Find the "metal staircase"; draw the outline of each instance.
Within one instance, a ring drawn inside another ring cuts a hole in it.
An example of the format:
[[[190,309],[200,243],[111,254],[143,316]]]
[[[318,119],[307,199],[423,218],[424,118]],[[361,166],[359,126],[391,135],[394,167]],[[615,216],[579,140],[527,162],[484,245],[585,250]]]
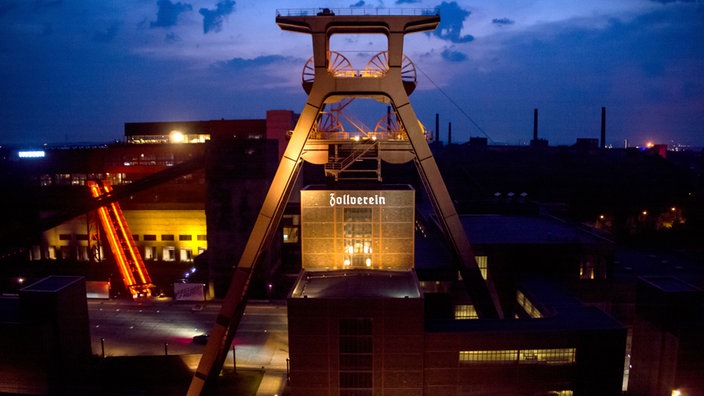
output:
[[[381,159],[379,152],[380,143],[375,139],[366,139],[360,142],[352,144],[340,144],[330,145],[331,154],[328,161],[324,167],[326,176],[334,177],[335,181],[344,180],[372,180],[381,181],[381,173],[380,169]]]

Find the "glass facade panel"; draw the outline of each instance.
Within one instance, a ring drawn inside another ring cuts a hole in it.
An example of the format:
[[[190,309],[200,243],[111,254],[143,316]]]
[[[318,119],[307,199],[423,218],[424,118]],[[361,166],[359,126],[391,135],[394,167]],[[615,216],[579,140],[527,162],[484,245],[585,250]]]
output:
[[[463,363],[476,364],[538,364],[561,365],[573,365],[576,361],[576,348],[554,348],[550,349],[535,349],[513,350],[495,350],[459,351],[459,361]]]
[[[360,190],[342,191],[320,190],[305,190],[301,192],[301,236],[302,264],[306,271],[357,268],[404,270],[413,269],[415,193],[410,187],[398,190]]]
[[[454,318],[457,320],[478,319],[478,315],[474,306],[472,305],[456,305],[454,311],[455,311]]]

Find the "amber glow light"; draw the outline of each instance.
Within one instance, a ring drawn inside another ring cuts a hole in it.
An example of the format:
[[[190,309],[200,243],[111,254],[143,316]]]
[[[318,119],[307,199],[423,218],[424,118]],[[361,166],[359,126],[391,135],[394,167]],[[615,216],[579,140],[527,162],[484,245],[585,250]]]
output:
[[[151,280],[145,268],[143,271],[143,262],[137,250],[121,211],[118,203],[112,203],[98,208],[98,213],[102,224],[107,236],[108,242],[114,254],[116,262],[123,278],[123,282],[134,298],[143,292],[147,297],[151,294],[150,290]],[[96,198],[102,195],[97,183],[89,183],[92,196]],[[131,262],[141,281],[137,282],[131,269],[130,262]],[[111,189],[106,183],[103,187],[104,194],[110,193]],[[115,215],[113,220],[110,215],[110,208]],[[120,242],[121,240],[127,242],[125,246]]]

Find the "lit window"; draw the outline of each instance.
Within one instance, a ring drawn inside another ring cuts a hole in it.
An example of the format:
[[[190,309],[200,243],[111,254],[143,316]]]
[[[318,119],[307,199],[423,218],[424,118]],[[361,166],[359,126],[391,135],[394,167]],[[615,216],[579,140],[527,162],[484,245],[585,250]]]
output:
[[[539,310],[520,290],[517,293],[517,302],[520,307],[522,307],[526,314],[533,318],[539,318],[543,317],[542,313]]]
[[[480,270],[482,276],[484,280],[487,280],[488,272],[488,257],[486,256],[476,256],[476,261]]]
[[[573,365],[576,361],[576,348],[553,348],[551,349],[502,350],[459,351],[459,361],[464,363],[473,364],[537,364],[560,365]]]
[[[165,261],[175,261],[176,259],[176,251],[175,247],[171,246],[168,246],[163,248],[162,253],[162,260]]]
[[[474,306],[472,305],[455,305],[454,310],[454,318],[457,320],[478,319],[478,315]]]
[[[297,243],[299,240],[298,234],[300,229],[296,226],[284,226],[283,229],[283,242],[286,243]]]

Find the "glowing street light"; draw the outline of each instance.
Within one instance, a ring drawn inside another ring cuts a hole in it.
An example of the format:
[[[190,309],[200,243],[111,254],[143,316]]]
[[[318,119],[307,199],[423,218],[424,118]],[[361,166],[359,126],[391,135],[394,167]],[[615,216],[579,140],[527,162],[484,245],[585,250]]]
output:
[[[183,142],[185,138],[183,133],[177,130],[172,130],[169,135],[169,139],[171,143],[181,143]]]

